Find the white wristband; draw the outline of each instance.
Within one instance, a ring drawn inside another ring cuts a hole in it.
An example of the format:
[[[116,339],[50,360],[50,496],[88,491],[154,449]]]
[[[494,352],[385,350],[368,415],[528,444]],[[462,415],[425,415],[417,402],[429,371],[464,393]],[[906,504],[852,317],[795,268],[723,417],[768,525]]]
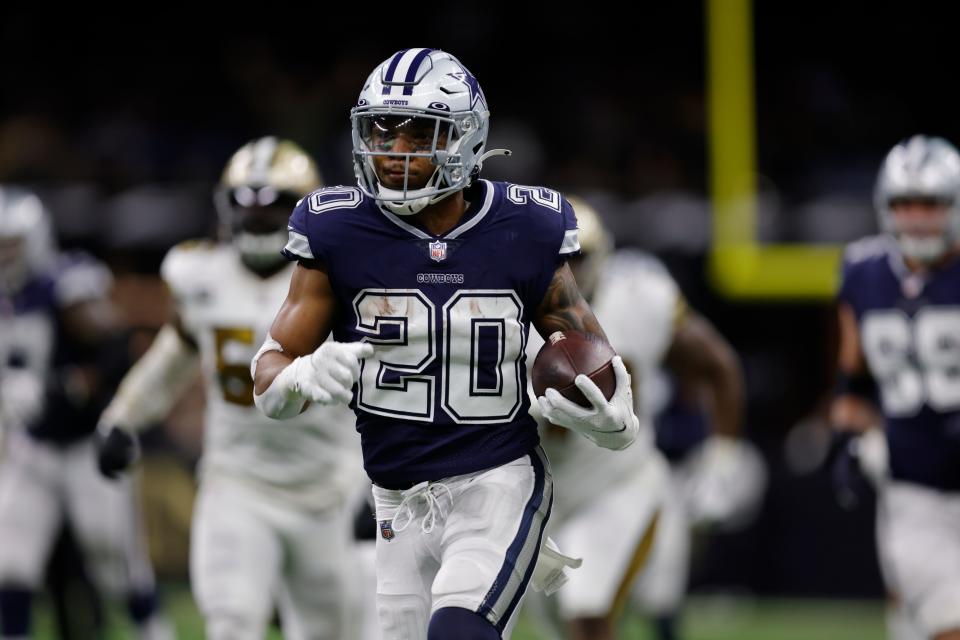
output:
[[[284,352],[281,344],[274,339],[268,331],[263,344],[253,357],[251,361],[250,369],[251,373],[251,379],[255,379],[256,375],[256,369],[259,359],[266,353],[270,351]]]
[[[262,394],[258,394],[254,391],[254,403],[266,416],[276,419],[287,419],[300,414],[303,410],[306,400],[299,392],[297,385],[297,369],[304,364],[303,357],[298,357],[281,371]],[[253,369],[261,353],[258,353],[253,362]],[[277,349],[267,349],[262,352]]]

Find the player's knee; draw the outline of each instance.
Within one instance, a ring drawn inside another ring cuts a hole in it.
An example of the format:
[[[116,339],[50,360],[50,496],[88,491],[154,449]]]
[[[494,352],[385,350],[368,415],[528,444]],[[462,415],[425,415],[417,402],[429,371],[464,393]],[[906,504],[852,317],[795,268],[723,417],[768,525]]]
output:
[[[378,592],[377,599],[377,616],[383,636],[389,638],[422,638],[427,637],[427,622],[429,605],[424,599],[414,595],[385,595]]]
[[[48,551],[43,545],[35,544],[27,537],[4,530],[0,532],[0,538],[3,542],[0,546],[0,585],[15,585],[32,589],[37,589],[41,584]]]
[[[427,640],[500,640],[502,634],[486,618],[477,613],[461,607],[446,607],[437,610],[431,617],[427,635]]]
[[[41,563],[35,563],[29,558],[15,559],[17,558],[4,558],[0,563],[0,585],[16,585],[32,589],[38,588],[42,581],[43,568]]]
[[[261,640],[265,635],[267,620],[257,620],[254,616],[246,615],[236,612],[217,611],[206,614],[205,621],[206,639],[211,640]]]

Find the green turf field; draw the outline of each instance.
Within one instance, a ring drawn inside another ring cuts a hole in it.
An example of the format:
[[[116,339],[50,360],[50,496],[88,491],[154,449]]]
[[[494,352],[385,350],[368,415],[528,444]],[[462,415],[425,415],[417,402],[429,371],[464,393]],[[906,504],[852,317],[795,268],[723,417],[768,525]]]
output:
[[[808,640],[815,638],[834,640],[882,640],[884,636],[882,602],[865,601],[782,600],[700,596],[693,599],[688,608],[682,627],[684,640]],[[168,587],[164,591],[167,610],[175,622],[179,638],[185,640],[203,639],[202,624],[189,593],[184,587]],[[623,638],[627,640],[650,640],[644,621],[629,615],[625,622]],[[38,630],[34,637],[40,640],[55,639],[51,615],[42,604],[37,615]],[[110,640],[124,640],[135,637],[120,615],[111,614],[111,633],[106,637]],[[522,620],[513,638],[517,640],[535,640],[542,637],[528,620]],[[281,636],[274,631],[269,640],[280,640]]]

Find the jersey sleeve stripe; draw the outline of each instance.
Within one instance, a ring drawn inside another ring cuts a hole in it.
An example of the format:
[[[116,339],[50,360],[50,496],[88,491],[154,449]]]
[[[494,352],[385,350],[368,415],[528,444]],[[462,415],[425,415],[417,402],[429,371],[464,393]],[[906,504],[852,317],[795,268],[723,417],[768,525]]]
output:
[[[288,242],[285,247],[284,251],[296,256],[306,259],[315,259],[309,244],[308,238],[304,235],[290,229]]]
[[[559,250],[559,254],[564,255],[580,251],[580,246],[578,234],[578,229],[572,229],[565,232],[563,240]]]

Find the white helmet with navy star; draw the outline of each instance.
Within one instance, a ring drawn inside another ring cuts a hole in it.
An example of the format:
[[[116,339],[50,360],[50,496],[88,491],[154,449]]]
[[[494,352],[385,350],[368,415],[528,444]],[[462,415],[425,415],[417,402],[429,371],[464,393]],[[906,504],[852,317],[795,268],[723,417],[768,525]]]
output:
[[[410,215],[468,186],[480,171],[488,134],[489,112],[485,97],[476,79],[454,56],[440,50],[425,48],[412,48],[399,51],[376,67],[367,80],[351,113],[354,167],[360,189],[396,214]],[[395,152],[385,145],[375,146],[371,137],[388,126],[398,126],[415,121],[425,133],[423,145],[406,152]],[[373,155],[404,159],[404,180],[401,188],[388,188],[378,179],[372,160]],[[413,188],[409,183],[411,158],[429,158],[435,169],[424,186]]]
[[[943,138],[920,135],[916,135],[893,147],[886,156],[880,170],[875,189],[875,203],[883,230],[895,237],[904,255],[923,262],[935,261],[960,240],[960,154],[952,144]],[[914,236],[898,228],[892,205],[895,201],[912,199],[933,200],[947,208],[947,226],[939,236]]]

